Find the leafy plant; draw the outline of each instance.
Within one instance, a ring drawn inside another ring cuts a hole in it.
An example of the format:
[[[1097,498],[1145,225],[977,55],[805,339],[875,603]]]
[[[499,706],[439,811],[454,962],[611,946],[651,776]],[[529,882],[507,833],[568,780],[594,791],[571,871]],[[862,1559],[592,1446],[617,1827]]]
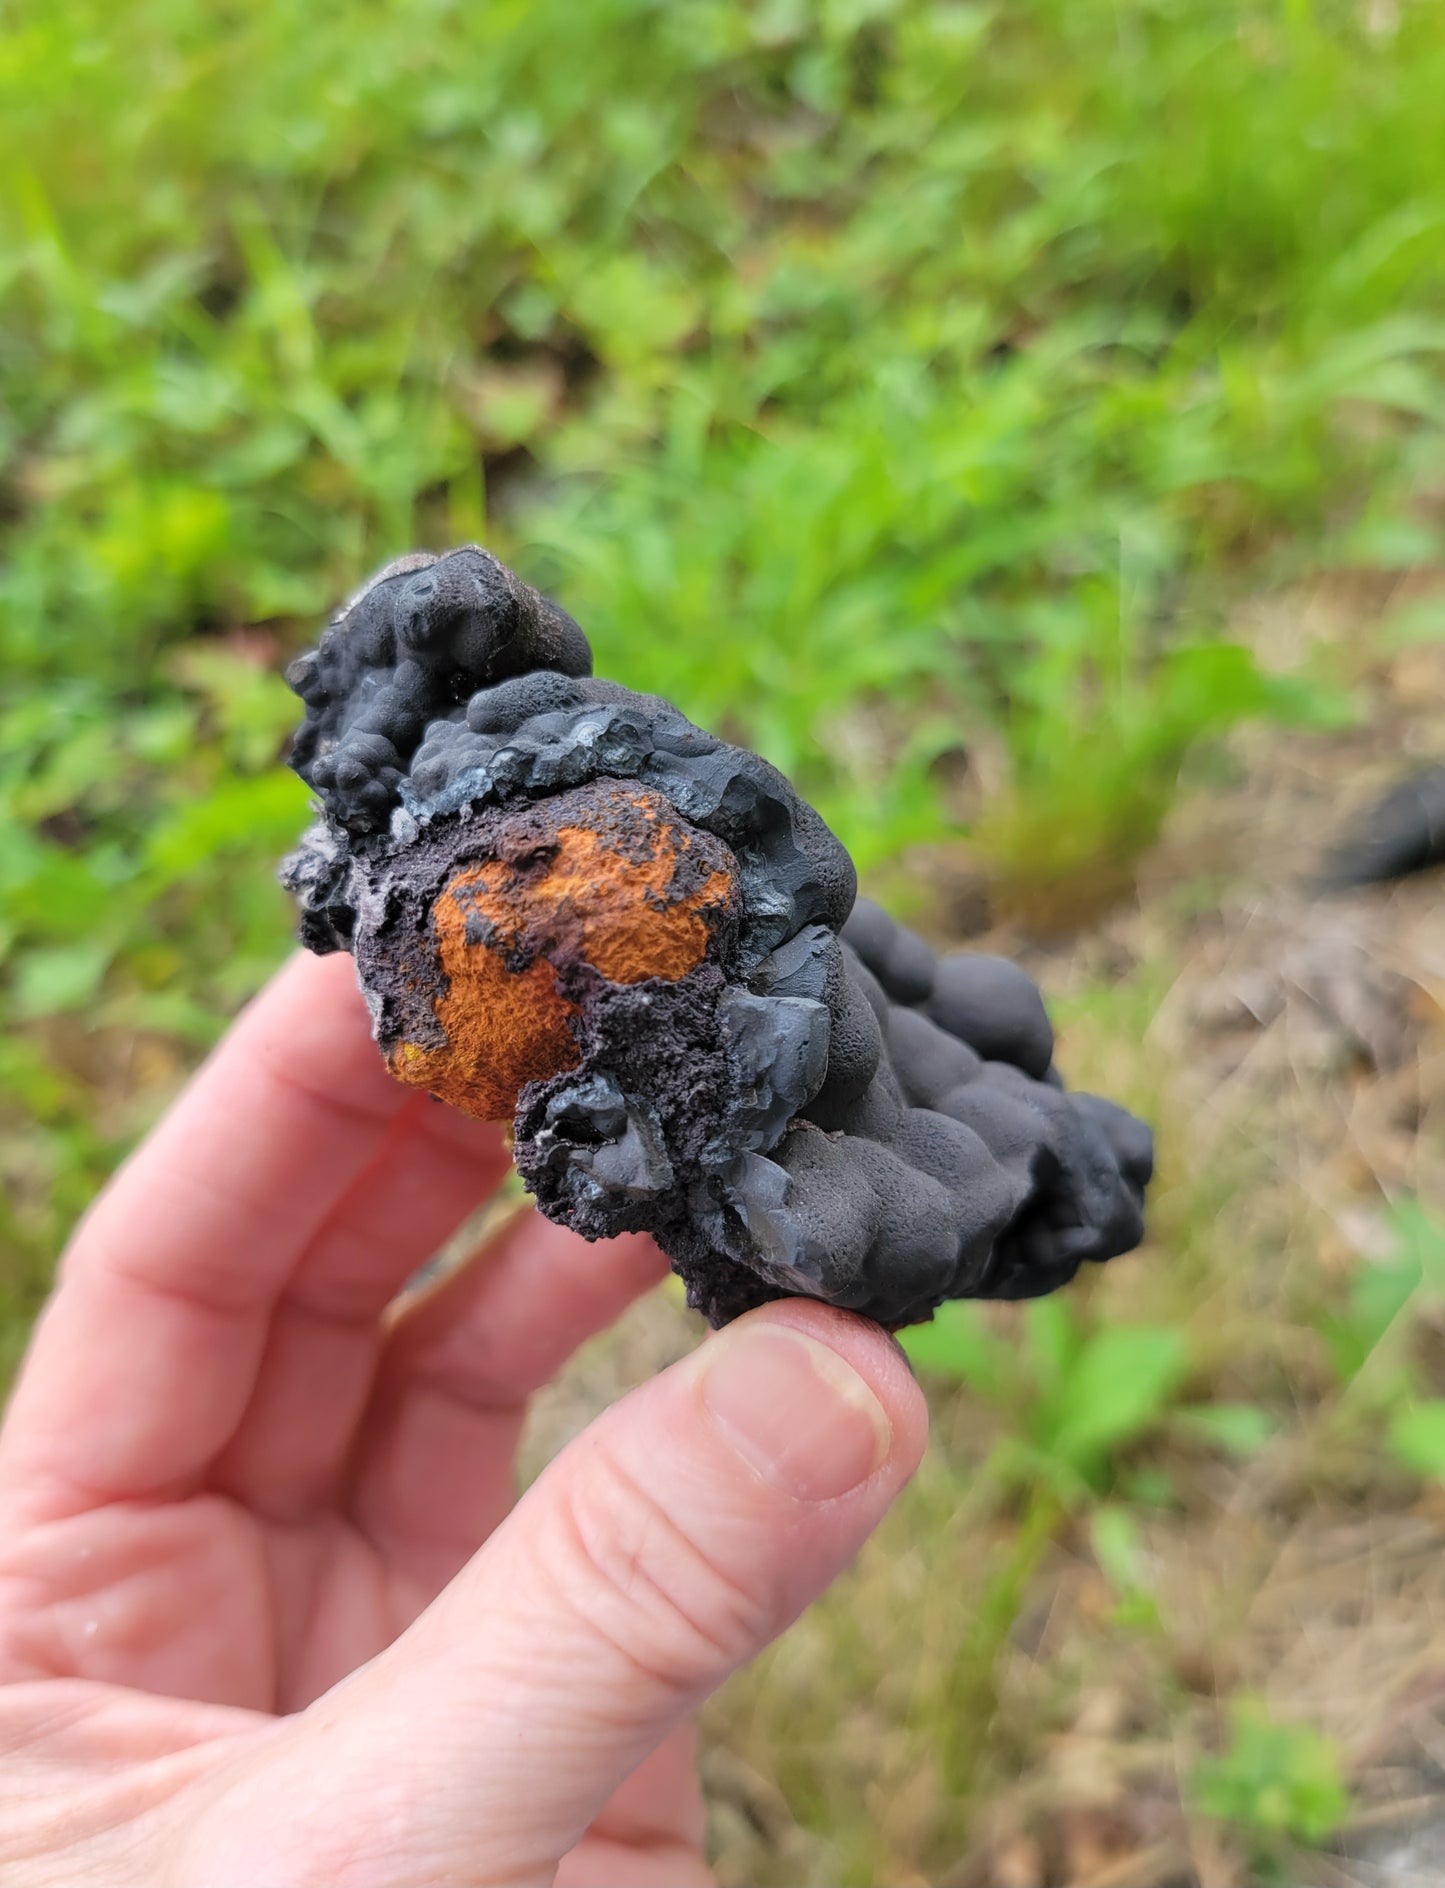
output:
[[[1395,1454],[1401,1462],[1421,1476],[1433,1479],[1445,1478],[1445,1399],[1427,1399],[1408,1404],[1397,1411],[1390,1426],[1390,1443]]]
[[[1445,1224],[1421,1201],[1406,1196],[1392,1206],[1390,1219],[1391,1241],[1383,1259],[1363,1259],[1353,1274],[1344,1306],[1322,1317],[1322,1330],[1334,1369],[1342,1384],[1353,1391],[1358,1387],[1385,1404],[1407,1389],[1410,1381],[1408,1343],[1413,1315],[1445,1300]]]
[[[990,1329],[978,1305],[958,1302],[942,1307],[931,1324],[903,1333],[903,1344],[917,1367],[972,1386],[1007,1414],[1010,1432],[999,1446],[996,1469],[1008,1481],[1046,1484],[1067,1505],[1106,1487],[1115,1455],[1157,1427],[1172,1406],[1187,1369],[1184,1342],[1178,1331],[1134,1325],[1108,1325],[1088,1330],[1065,1299],[1042,1299],[1027,1306],[1018,1347]]]
[[[1152,1592],[1137,1519],[1130,1506],[1106,1503],[1096,1508],[1090,1519],[1090,1540],[1095,1557],[1117,1598],[1112,1617],[1117,1625],[1157,1633],[1162,1625],[1158,1604]]]
[[[1179,1410],[1173,1420],[1173,1427],[1179,1434],[1243,1459],[1253,1457],[1266,1447],[1276,1433],[1277,1424],[1270,1412],[1256,1404],[1247,1402],[1210,1402]]]
[[[1351,1800],[1343,1778],[1339,1752],[1334,1743],[1311,1725],[1274,1721],[1260,1700],[1241,1697],[1232,1706],[1230,1739],[1222,1754],[1200,1760],[1193,1775],[1193,1792],[1202,1813],[1232,1824],[1267,1846],[1281,1836],[1316,1844],[1326,1841],[1349,1817]]]

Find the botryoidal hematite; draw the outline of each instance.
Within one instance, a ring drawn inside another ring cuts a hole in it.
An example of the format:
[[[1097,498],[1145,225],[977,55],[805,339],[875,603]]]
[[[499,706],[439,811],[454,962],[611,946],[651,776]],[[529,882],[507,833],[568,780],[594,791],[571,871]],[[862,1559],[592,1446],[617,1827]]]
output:
[[[822,819],[769,763],[694,727],[670,703],[591,676],[591,648],[573,620],[477,546],[437,556],[418,552],[380,570],[287,675],[306,707],[291,763],[318,795],[318,818],[282,871],[300,906],[300,938],[315,952],[349,949],[392,1073],[479,1117],[513,1121],[515,1162],[543,1212],[593,1240],[631,1229],[652,1232],[687,1285],[689,1301],[716,1325],[771,1297],[806,1293],[897,1327],[926,1318],[949,1297],[1034,1297],[1138,1243],[1153,1151],[1148,1128],[1108,1100],[1067,1091],[1053,1065],[1053,1032],[1035,984],[1007,960],[973,953],[941,957],[857,893],[853,862]]]

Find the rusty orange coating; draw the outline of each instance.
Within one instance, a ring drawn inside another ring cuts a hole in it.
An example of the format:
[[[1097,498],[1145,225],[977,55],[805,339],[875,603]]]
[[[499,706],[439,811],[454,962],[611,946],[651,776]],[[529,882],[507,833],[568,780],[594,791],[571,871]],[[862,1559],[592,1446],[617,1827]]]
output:
[[[616,787],[608,797],[600,829],[574,824],[559,826],[550,841],[517,858],[466,862],[450,877],[433,907],[432,926],[448,990],[432,1006],[448,1041],[442,1049],[402,1041],[390,1052],[390,1069],[401,1081],[426,1088],[470,1115],[489,1120],[510,1119],[522,1086],[578,1065],[581,1053],[572,1027],[580,1009],[560,988],[557,967],[581,961],[615,984],[633,984],[654,977],[674,982],[702,963],[717,921],[737,904],[738,888],[734,871],[718,864],[693,891],[677,897],[671,892],[680,857],[698,838],[662,796],[639,787]],[[620,819],[631,842],[626,853],[613,840]]]

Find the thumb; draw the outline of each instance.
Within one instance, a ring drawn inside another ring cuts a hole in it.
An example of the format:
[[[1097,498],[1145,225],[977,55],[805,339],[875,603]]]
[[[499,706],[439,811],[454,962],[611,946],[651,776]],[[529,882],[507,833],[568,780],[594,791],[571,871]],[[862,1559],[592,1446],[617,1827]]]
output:
[[[283,1773],[327,1777],[323,1800],[342,1813],[342,1843],[325,1858],[325,1881],[339,1885],[545,1882],[620,1783],[707,1696],[780,1633],[852,1559],[917,1465],[927,1431],[924,1401],[897,1347],[876,1327],[809,1301],[787,1301],[754,1311],[612,1408],[555,1460],[481,1552],[395,1645],[301,1716]]]

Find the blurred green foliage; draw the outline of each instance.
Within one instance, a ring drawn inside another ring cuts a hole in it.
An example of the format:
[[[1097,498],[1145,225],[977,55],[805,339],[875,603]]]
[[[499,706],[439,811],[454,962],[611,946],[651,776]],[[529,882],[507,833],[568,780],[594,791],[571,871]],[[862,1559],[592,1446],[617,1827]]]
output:
[[[1004,1433],[988,1468],[1008,1485],[1048,1489],[1058,1502],[1069,1507],[1107,1490],[1114,1480],[1116,1457],[1159,1427],[1175,1402],[1187,1367],[1183,1336],[1177,1331],[1126,1323],[1091,1327],[1070,1299],[1040,1298],[1026,1306],[1018,1341],[998,1328],[995,1315],[977,1303],[956,1301],[941,1307],[932,1322],[903,1332],[901,1340],[913,1364],[923,1372],[964,1384],[1005,1416]]]
[[[1439,1321],[1445,1302],[1445,1220],[1422,1201],[1405,1194],[1389,1208],[1389,1247],[1380,1259],[1366,1263],[1352,1276],[1342,1302],[1322,1312],[1320,1325],[1330,1362],[1341,1386],[1340,1403],[1348,1414],[1391,1415],[1397,1427],[1424,1433],[1426,1421],[1414,1425],[1405,1414],[1422,1387],[1433,1377],[1421,1354],[1421,1334]],[[1398,1450],[1408,1465],[1428,1474],[1445,1469],[1445,1453],[1432,1464],[1421,1461],[1419,1447]]]
[[[1193,1778],[1197,1801],[1204,1813],[1236,1825],[1253,1837],[1256,1868],[1267,1881],[1292,1879],[1280,1868],[1279,1838],[1321,1843],[1346,1821],[1351,1806],[1336,1745],[1312,1726],[1274,1720],[1259,1699],[1243,1698],[1234,1702],[1229,1743],[1223,1752],[1200,1763]]]

